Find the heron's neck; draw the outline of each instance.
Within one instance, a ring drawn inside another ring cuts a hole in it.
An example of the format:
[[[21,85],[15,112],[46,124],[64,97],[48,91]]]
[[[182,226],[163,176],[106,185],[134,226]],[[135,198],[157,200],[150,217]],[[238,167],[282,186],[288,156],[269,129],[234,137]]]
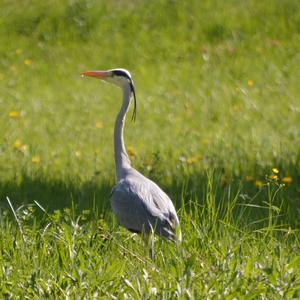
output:
[[[115,160],[116,170],[117,182],[124,177],[127,169],[131,168],[131,163],[125,147],[123,135],[123,131],[125,123],[125,118],[130,104],[131,90],[129,86],[125,86],[123,89],[123,100],[121,109],[117,116],[115,123],[114,134],[114,148]]]

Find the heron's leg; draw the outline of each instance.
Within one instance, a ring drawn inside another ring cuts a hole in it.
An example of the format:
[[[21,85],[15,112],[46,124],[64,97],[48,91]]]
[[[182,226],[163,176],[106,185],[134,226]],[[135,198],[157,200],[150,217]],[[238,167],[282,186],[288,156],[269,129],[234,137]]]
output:
[[[152,260],[153,259],[155,258],[155,239],[153,234],[150,235],[151,245],[150,249],[149,254]]]

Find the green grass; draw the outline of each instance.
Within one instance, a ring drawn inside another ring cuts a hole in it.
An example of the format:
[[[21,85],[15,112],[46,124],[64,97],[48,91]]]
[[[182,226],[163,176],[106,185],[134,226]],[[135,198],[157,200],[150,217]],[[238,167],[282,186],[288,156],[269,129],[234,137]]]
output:
[[[0,294],[7,298],[84,298],[193,298],[286,299],[300,297],[299,177],[300,171],[300,96],[299,79],[300,9],[298,1],[185,1],[133,1],[129,2],[83,0],[79,1],[1,1],[0,6],[0,254]],[[79,77],[80,72],[92,69],[107,69],[121,66],[131,71],[137,89],[138,113],[136,123],[127,122],[125,132],[126,145],[131,146],[133,166],[164,188],[176,204],[183,231],[183,243],[179,247],[157,240],[155,261],[149,259],[138,236],[132,235],[117,225],[110,210],[109,195],[114,182],[113,139],[114,119],[120,105],[121,92],[115,87]],[[278,180],[269,179],[273,166],[279,169]],[[282,185],[288,177],[293,182]],[[13,209],[9,205],[6,196],[10,199]]]
[[[74,206],[49,214],[37,202],[16,210],[15,224],[8,215],[3,213],[1,220],[1,294],[7,297],[25,295],[30,298],[38,297],[55,298],[90,298],[94,297],[107,298],[201,298],[259,298],[284,299],[299,297],[300,279],[299,248],[300,244],[298,232],[280,223],[280,209],[273,203],[278,187],[270,183],[261,191],[270,200],[259,207],[248,204],[254,199],[243,199],[239,191],[228,191],[222,203],[216,204],[220,182],[213,182],[213,174],[207,176],[204,204],[200,204],[195,198],[182,205],[179,214],[184,235],[183,243],[178,246],[159,240],[156,244],[156,259],[151,261],[138,236],[130,234],[116,225],[109,214],[105,215],[95,208],[76,214]],[[267,216],[265,220],[260,219],[249,221],[249,214],[254,210],[266,210]]]

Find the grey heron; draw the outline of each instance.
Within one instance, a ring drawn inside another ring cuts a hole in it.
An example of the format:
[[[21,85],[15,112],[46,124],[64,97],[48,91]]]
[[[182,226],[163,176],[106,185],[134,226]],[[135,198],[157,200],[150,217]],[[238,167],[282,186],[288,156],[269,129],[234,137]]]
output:
[[[115,120],[114,135],[114,153],[117,182],[112,191],[111,198],[111,206],[114,213],[119,224],[131,231],[137,233],[141,233],[149,242],[151,238],[151,256],[154,256],[154,242],[153,233],[157,234],[168,240],[174,241],[182,241],[179,220],[176,211],[172,202],[165,192],[155,183],[133,168],[125,147],[123,133],[126,115],[130,105],[132,96],[134,100],[134,108],[132,117],[135,119],[136,113],[136,97],[134,85],[131,75],[126,69],[112,69],[107,71],[90,71],[84,72],[80,75],[97,78],[114,84],[120,87],[123,92],[123,99],[121,108]]]

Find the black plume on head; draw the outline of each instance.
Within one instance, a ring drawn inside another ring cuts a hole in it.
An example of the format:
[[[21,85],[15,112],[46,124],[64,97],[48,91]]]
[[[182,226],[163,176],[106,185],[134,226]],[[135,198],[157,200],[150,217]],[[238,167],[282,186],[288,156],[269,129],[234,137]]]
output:
[[[132,116],[132,121],[135,121],[136,120],[136,116],[137,106],[136,97],[134,85],[132,80],[131,79],[130,85],[131,89],[134,99],[134,108]]]

